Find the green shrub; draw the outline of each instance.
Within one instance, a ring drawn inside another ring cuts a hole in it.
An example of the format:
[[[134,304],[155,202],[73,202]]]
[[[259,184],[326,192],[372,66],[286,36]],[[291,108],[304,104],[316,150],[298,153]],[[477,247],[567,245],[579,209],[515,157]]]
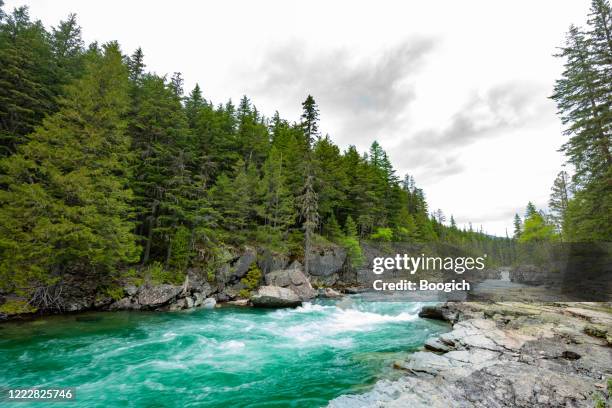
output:
[[[239,296],[245,298],[249,298],[251,294],[251,291],[257,287],[262,277],[262,272],[255,262],[253,263],[246,275],[246,276],[241,279],[241,283],[247,287],[239,291]]]
[[[7,300],[4,304],[0,305],[0,313],[9,315],[29,313],[33,313],[37,311],[37,309],[24,300]]]
[[[145,269],[145,279],[148,279],[151,283],[156,284],[162,284],[164,283],[178,285],[184,282],[185,273],[180,271],[165,269],[163,265],[159,262],[156,261],[151,264]]]
[[[377,228],[376,232],[371,235],[371,239],[378,241],[389,242],[391,242],[393,238],[393,230],[390,228],[382,227],[378,227],[380,228]]]
[[[350,266],[356,268],[362,266],[365,261],[365,257],[364,256],[358,240],[356,237],[346,237],[341,240],[342,245],[347,251],[347,255],[348,261]]]
[[[122,287],[109,287],[104,290],[104,294],[116,301],[122,299],[124,296],[124,291]]]
[[[190,249],[191,232],[185,227],[181,226],[175,232],[171,242],[171,256],[169,262],[169,266],[173,269],[181,271],[187,269],[192,253]]]
[[[594,408],[606,408],[606,404],[605,402],[599,394],[596,394],[594,397]]]

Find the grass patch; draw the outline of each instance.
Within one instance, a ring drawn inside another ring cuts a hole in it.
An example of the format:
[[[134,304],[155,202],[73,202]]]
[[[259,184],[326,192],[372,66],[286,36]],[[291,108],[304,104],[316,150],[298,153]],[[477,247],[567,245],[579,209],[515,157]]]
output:
[[[0,313],[11,315],[30,313],[33,313],[37,311],[37,308],[31,305],[25,300],[7,300],[4,304],[0,305]]]

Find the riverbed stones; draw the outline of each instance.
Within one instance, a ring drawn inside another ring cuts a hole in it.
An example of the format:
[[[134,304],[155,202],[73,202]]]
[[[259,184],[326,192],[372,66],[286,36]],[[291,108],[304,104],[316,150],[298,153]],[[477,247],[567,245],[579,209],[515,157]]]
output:
[[[255,293],[251,297],[251,301],[254,306],[259,307],[279,308],[284,307],[295,307],[301,305],[301,300],[299,296],[290,289],[277,286],[269,286],[263,286],[257,289]]]

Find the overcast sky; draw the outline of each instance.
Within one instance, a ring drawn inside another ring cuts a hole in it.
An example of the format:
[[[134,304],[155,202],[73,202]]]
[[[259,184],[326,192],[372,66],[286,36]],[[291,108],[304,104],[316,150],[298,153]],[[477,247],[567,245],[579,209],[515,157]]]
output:
[[[353,143],[363,152],[376,139],[387,150],[399,175],[410,173],[425,191],[431,210],[441,208],[447,215],[453,214],[460,225],[469,222],[497,235],[511,234],[513,213],[522,213],[529,199],[544,209],[552,182],[565,160],[557,150],[564,141],[553,102],[547,99],[561,71],[561,61],[552,56],[571,23],[582,25],[589,7],[589,0],[451,1],[252,1],[127,1],[7,0],[5,8],[29,4],[32,17],[40,19],[48,26],[55,24],[72,12],[76,13],[86,42],[118,40],[127,54],[142,46],[148,69],[161,74],[181,71],[188,91],[198,81],[208,99],[218,103],[247,94],[262,113],[271,116],[276,109],[288,120],[298,120],[304,96],[312,94],[320,106],[322,133],[328,133],[342,149]]]

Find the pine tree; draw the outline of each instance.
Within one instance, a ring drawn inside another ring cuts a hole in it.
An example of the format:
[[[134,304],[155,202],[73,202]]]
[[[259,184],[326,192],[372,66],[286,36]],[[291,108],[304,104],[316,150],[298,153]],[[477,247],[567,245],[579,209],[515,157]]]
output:
[[[589,47],[590,41],[577,27],[572,26],[568,34],[566,45],[558,56],[566,59],[565,68],[562,78],[557,81],[552,99],[556,102],[563,124],[567,126],[564,133],[571,138],[562,146],[562,150],[568,156],[569,160],[576,168],[575,181],[579,184],[589,183],[587,181],[603,176],[612,164],[612,157],[610,151],[610,131],[607,125],[611,114],[610,109],[609,92],[605,78],[601,78]]]
[[[201,111],[205,106],[206,102],[203,98],[200,87],[197,83],[194,88],[186,99],[185,104],[185,112],[191,129],[195,129],[197,125],[196,121]]]
[[[514,221],[513,220],[514,226],[514,238],[516,239],[520,238],[520,237],[522,233],[522,221],[519,215],[517,214],[515,214]]]
[[[210,192],[210,197],[214,207],[220,214],[221,219],[219,224],[224,226],[228,231],[244,233],[247,227],[250,223],[250,215],[253,211],[253,189],[255,185],[253,179],[253,167],[248,168],[242,160],[239,160],[234,167],[233,171],[234,175],[233,179],[229,177],[224,173],[219,176]]]
[[[268,157],[263,166],[263,174],[258,186],[258,193],[261,203],[257,209],[258,215],[262,217],[271,234],[287,230],[288,227],[294,223],[296,214],[295,214],[293,198],[286,185],[285,176],[283,172],[283,158],[282,153],[273,147]]]
[[[318,198],[316,193],[314,190],[314,177],[308,171],[305,182],[302,194],[299,198],[300,214],[303,220],[304,240],[304,269],[307,274],[309,271],[309,255],[311,252],[314,233],[316,230],[319,222],[318,203]]]
[[[172,76],[170,82],[170,87],[178,98],[182,98],[184,91],[183,87],[184,83],[184,80],[182,76],[182,73],[178,72],[175,72]]]
[[[313,145],[316,139],[319,135],[318,130],[319,112],[318,107],[314,99],[311,95],[308,95],[306,99],[302,104],[303,112],[301,118],[301,126],[305,136],[307,143],[309,147]]]
[[[138,83],[142,78],[144,74],[144,69],[146,66],[144,62],[144,54],[141,48],[139,46],[129,59],[127,63],[129,71],[129,76],[130,80],[134,83]]]
[[[81,75],[83,67],[84,47],[84,43],[81,37],[81,28],[77,23],[75,14],[70,14],[66,20],[60,22],[58,26],[53,28],[50,37],[55,66],[56,66],[57,86],[55,90],[55,94],[61,94],[63,91],[63,86]]]
[[[538,212],[534,204],[530,201],[527,205],[525,215],[525,219],[529,218]]]
[[[358,236],[357,226],[352,217],[349,215],[346,220],[345,225],[345,232],[347,236],[348,237],[357,238]]]
[[[170,256],[172,236],[179,226],[190,224],[189,220],[194,214],[186,209],[194,198],[195,180],[192,173],[192,149],[193,141],[181,103],[172,85],[167,83],[165,79],[152,74],[144,74],[136,84],[132,83],[133,104],[129,122],[129,131],[132,137],[132,149],[137,153],[139,158],[133,166],[131,184],[135,194],[135,204],[138,211],[138,232],[143,238],[144,250],[142,262],[147,263],[151,257],[167,262]]]
[[[55,111],[56,104],[54,91],[56,84],[64,85],[57,76],[56,68],[52,55],[51,45],[48,40],[49,36],[40,21],[33,23],[30,19],[27,6],[15,9],[11,15],[0,23],[0,82],[0,157],[12,154],[18,145],[26,141],[26,135],[33,131],[35,127],[40,124],[45,114]]]
[[[337,240],[343,237],[342,230],[333,212],[325,224],[325,231],[327,236],[332,240]]]
[[[134,262],[139,256],[130,220],[132,192],[127,188],[128,164],[131,160],[124,116],[129,108],[127,72],[117,43],[110,43],[104,47],[104,53],[88,60],[85,75],[70,86],[58,112],[45,120],[42,127],[30,136],[30,142],[21,146],[15,155],[0,161],[3,175],[0,183],[8,187],[0,192],[0,267],[1,281],[15,285],[14,289],[24,293],[35,287],[44,287],[61,282],[61,276],[69,270],[102,274],[110,272],[121,262]]]
[[[569,175],[564,171],[558,172],[558,175],[553,184],[552,190],[549,202],[549,207],[551,211],[551,217],[557,228],[558,233],[562,231],[563,222],[565,218],[570,196],[569,189]]]
[[[330,218],[331,216],[346,198],[345,187],[348,183],[347,179],[348,177],[342,165],[342,159],[339,148],[327,136],[318,140],[314,145],[312,154],[314,163],[316,188],[319,199],[319,211],[322,217],[326,219]]]

